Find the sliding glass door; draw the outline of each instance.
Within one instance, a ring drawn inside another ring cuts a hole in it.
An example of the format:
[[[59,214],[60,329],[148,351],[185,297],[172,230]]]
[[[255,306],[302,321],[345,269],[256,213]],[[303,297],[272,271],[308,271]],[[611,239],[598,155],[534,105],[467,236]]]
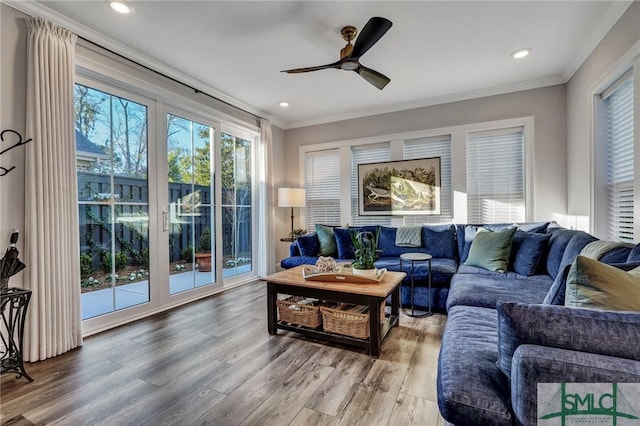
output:
[[[253,143],[249,140],[226,133],[221,133],[222,224],[223,270],[223,277],[230,277],[253,271],[252,252],[253,252],[252,233],[254,220],[253,211],[253,182],[252,175]]]
[[[167,178],[169,206],[168,224],[169,240],[169,294],[174,294],[215,283],[216,279],[215,220],[215,184],[214,161],[215,157],[214,142],[215,128],[171,114],[167,114]]]
[[[75,90],[75,122],[78,192],[81,283],[83,320],[144,303],[150,301],[149,282],[149,199],[147,166],[148,144],[148,108],[145,104],[76,83]]]
[[[82,316],[87,331],[92,332],[211,294],[227,285],[231,286],[254,278],[254,229],[255,225],[254,154],[256,135],[237,128],[221,131],[223,125],[202,115],[182,111],[159,102],[98,81],[80,79],[75,87],[75,138],[77,163],[80,255]]]

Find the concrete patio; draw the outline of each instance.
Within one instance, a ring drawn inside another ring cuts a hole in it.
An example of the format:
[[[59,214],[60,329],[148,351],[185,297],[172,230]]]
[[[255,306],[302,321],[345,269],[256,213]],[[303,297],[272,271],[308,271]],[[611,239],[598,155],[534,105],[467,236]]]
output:
[[[144,303],[149,301],[149,280],[139,281],[117,286],[114,291],[110,288],[98,290],[81,294],[82,315],[82,319],[87,319]],[[176,294],[187,291],[207,285],[212,282],[213,277],[211,272],[188,271],[183,273],[172,274],[170,277],[170,294]],[[251,271],[251,263],[233,268],[227,268],[223,269],[223,278],[226,278],[249,272]]]

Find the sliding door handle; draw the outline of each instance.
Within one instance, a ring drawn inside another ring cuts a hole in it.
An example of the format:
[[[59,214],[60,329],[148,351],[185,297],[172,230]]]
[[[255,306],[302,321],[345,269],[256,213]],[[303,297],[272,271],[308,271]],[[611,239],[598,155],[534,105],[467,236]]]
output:
[[[163,228],[163,232],[168,232],[169,230],[170,222],[169,213],[167,210],[163,210],[162,213]]]

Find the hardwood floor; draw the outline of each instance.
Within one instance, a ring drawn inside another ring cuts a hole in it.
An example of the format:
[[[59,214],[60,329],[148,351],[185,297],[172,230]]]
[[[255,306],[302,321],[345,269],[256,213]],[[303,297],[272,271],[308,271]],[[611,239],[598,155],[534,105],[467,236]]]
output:
[[[274,337],[266,332],[266,284],[257,282],[85,339],[83,347],[46,361],[27,364],[26,369],[34,379],[33,384],[9,374],[1,375],[0,424],[6,425],[58,424],[63,425],[318,425],[444,425],[436,404],[436,365],[445,316],[440,314],[425,318],[412,318],[402,315],[400,327],[394,329],[384,342],[381,357],[372,359],[361,350],[326,344],[281,331]]]

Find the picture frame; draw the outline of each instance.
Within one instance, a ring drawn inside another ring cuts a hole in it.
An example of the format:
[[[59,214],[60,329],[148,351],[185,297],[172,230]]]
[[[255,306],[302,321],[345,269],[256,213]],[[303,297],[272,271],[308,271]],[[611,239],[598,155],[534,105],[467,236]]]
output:
[[[441,157],[435,157],[418,159],[361,164],[358,165],[358,203],[360,216],[393,216],[416,215],[441,215]]]

